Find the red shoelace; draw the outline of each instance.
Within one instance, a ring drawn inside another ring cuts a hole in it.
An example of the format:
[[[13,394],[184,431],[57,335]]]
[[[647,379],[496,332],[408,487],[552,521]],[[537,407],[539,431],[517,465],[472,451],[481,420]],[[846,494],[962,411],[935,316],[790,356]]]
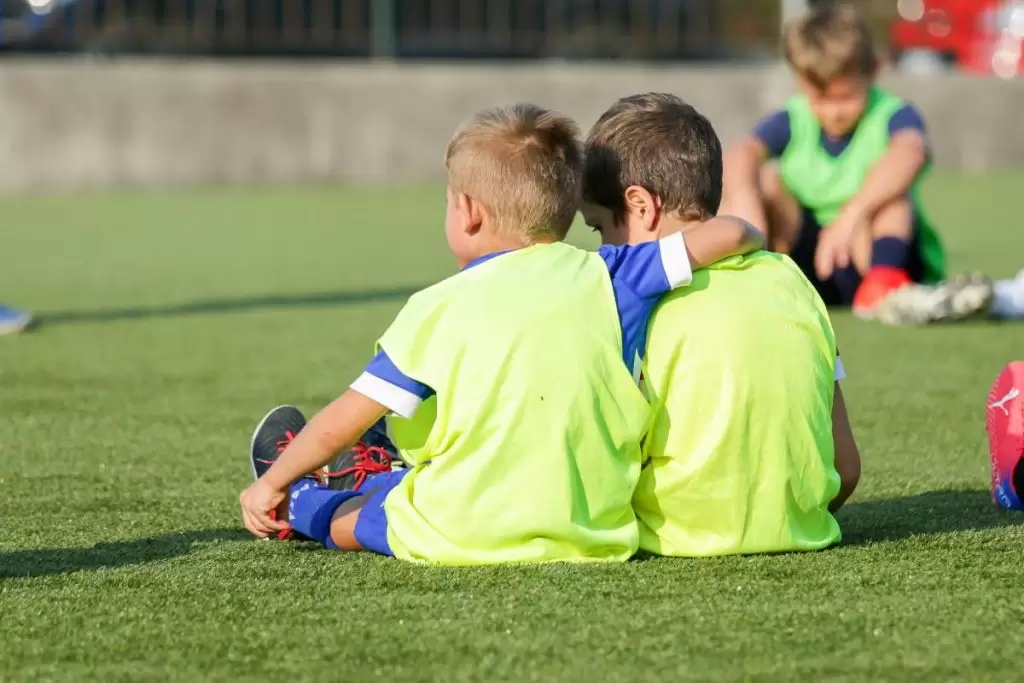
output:
[[[340,478],[355,474],[355,483],[351,490],[358,490],[369,476],[373,474],[391,472],[392,457],[383,447],[369,446],[364,442],[360,441],[353,448],[354,457],[352,466],[338,471],[325,473],[327,478]]]
[[[295,439],[296,435],[295,433],[289,430],[285,430],[285,439],[280,440],[276,443],[276,447],[279,455],[283,452],[291,442]]]
[[[275,444],[278,454],[282,453],[296,436],[296,434],[290,430],[286,430],[284,439],[280,440]],[[290,540],[294,535],[294,531],[290,528],[277,533],[278,540]],[[271,510],[271,518],[276,520],[276,510]]]

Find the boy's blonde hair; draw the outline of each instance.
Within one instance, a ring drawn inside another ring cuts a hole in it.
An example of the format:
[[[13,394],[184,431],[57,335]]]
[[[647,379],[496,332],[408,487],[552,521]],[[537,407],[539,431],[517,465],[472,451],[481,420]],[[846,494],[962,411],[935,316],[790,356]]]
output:
[[[847,5],[839,5],[813,10],[793,22],[787,29],[785,37],[785,52],[787,60],[796,74],[817,88],[824,89],[836,79],[846,77],[872,76],[877,69],[878,59],[874,42],[867,24],[854,7]]]
[[[445,162],[452,191],[466,194],[483,205],[502,233],[523,238],[526,243],[564,239],[578,210],[582,167],[582,151],[578,126],[569,118],[559,113],[528,104],[492,108],[478,113],[455,133],[447,148]]]

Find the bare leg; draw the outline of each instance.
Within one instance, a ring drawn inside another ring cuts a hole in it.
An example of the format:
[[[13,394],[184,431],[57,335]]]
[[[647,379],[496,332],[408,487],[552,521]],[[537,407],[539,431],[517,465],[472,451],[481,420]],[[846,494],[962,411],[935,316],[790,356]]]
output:
[[[366,503],[368,496],[359,496],[343,502],[335,511],[332,517],[330,529],[331,539],[340,551],[360,551],[364,549],[355,536],[355,529],[359,518],[360,512]]]

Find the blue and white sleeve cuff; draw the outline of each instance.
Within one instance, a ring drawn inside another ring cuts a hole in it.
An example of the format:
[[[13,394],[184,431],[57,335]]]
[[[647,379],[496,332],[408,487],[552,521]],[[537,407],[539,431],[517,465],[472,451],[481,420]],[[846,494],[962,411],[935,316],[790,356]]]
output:
[[[841,358],[837,356],[835,366],[835,381],[840,381],[846,379],[846,371]]]
[[[401,417],[408,419],[414,416],[423,400],[416,394],[367,372],[363,372],[351,385],[351,389],[384,406],[393,413]]]
[[[693,276],[692,267],[689,259],[683,235],[680,231],[659,240],[659,251],[663,268],[670,287],[672,289],[691,284]]]

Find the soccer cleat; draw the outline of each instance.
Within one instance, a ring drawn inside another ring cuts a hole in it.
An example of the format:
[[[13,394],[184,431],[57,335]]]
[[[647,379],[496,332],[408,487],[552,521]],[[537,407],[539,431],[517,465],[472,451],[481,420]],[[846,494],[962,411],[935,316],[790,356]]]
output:
[[[5,335],[18,333],[24,331],[34,324],[35,320],[32,314],[27,312],[1,305],[0,306],[0,336]]]
[[[383,418],[366,432],[357,444],[350,449],[339,454],[329,463],[326,469],[327,486],[334,490],[345,490],[358,491],[368,477],[405,467],[396,448],[387,435],[386,423]]]
[[[855,314],[866,319],[873,318],[879,307],[891,294],[912,283],[910,276],[905,270],[886,266],[875,266],[870,269],[863,279],[854,296],[852,307]]]
[[[988,434],[991,463],[991,482],[993,501],[996,507],[1011,510],[1024,510],[1021,497],[1024,493],[1024,394],[1024,361],[1015,361],[1005,367],[992,386],[986,405],[986,426]]]
[[[980,314],[986,314],[993,297],[993,285],[990,279],[980,274],[964,274],[935,285],[914,284],[893,292],[881,303],[876,312],[876,318],[882,322],[891,325],[921,325],[933,323],[962,321]]]
[[[253,432],[250,448],[250,456],[254,478],[259,479],[271,467],[290,442],[300,433],[306,423],[305,417],[296,407],[288,405],[282,405],[271,410],[264,416]]]
[[[295,406],[283,405],[273,409],[266,414],[257,426],[253,433],[250,446],[250,457],[254,478],[258,479],[266,473],[289,444],[305,426],[307,420]],[[277,539],[288,540],[295,537],[291,529],[277,533]],[[283,514],[280,509],[274,515]]]

